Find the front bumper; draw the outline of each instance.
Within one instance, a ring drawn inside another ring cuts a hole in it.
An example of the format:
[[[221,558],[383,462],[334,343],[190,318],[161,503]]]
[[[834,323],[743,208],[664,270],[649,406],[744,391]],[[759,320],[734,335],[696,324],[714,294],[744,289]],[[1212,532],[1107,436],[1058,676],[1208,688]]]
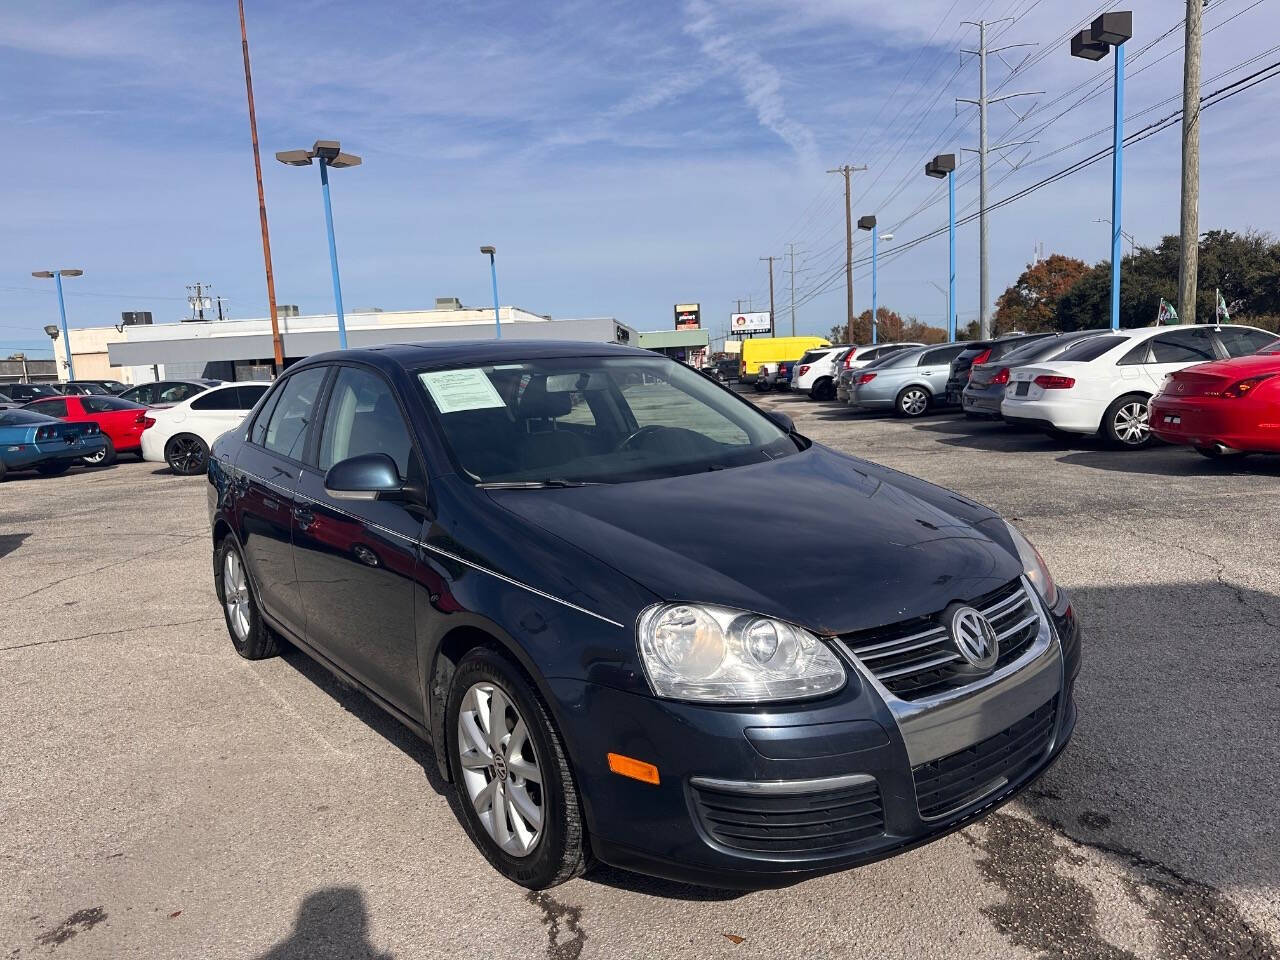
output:
[[[614,866],[688,882],[751,888],[783,885],[805,877],[882,859],[955,830],[1016,795],[1049,767],[1068,742],[1077,717],[1071,689],[1079,666],[1078,627],[1066,601],[1055,617],[1045,668],[1050,682],[1045,700],[1043,683],[1023,705],[1015,725],[990,730],[990,717],[1009,712],[1020,694],[1022,667],[1004,685],[1004,702],[983,703],[946,719],[946,729],[905,738],[899,720],[872,683],[850,668],[847,688],[828,698],[787,708],[713,707],[662,700],[576,680],[552,680],[550,686],[578,779],[594,854]],[[1039,725],[1033,753],[1006,781],[987,783],[967,800],[936,815],[921,816],[924,778],[968,757],[967,750],[929,757],[927,743],[966,739],[974,751],[1033,721]],[[661,782],[655,786],[609,773],[605,757],[610,751],[656,764]]]

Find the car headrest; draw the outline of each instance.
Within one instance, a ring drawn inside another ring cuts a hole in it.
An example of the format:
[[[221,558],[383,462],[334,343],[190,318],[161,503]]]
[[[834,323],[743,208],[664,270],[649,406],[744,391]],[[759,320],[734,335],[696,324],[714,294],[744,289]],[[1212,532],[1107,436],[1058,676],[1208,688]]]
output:
[[[526,419],[553,418],[564,416],[572,411],[572,398],[570,392],[551,392],[547,390],[545,377],[536,377],[529,380],[520,392],[517,407],[519,416]]]

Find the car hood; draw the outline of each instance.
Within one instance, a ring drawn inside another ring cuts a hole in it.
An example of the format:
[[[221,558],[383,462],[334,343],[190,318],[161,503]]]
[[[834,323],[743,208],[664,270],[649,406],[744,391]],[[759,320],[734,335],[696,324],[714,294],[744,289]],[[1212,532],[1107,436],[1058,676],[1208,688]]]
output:
[[[650,481],[560,489],[489,492],[503,508],[603,561],[665,600],[716,603],[774,616],[829,636],[936,612],[954,600],[979,596],[1019,576],[1022,567],[1005,549],[941,505],[951,494],[908,477],[895,484],[893,473],[815,445],[790,457],[749,466]],[[928,490],[928,499],[908,489]]]

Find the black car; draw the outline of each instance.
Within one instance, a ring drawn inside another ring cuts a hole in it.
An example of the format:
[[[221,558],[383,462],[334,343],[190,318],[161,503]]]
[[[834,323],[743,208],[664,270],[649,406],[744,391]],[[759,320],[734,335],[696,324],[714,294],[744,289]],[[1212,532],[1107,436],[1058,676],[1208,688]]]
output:
[[[224,381],[213,379],[194,379],[192,380],[164,380],[141,384],[123,391],[120,395],[123,399],[149,406],[167,406],[179,403],[220,384]]]
[[[611,345],[507,340],[355,349],[314,356],[289,368],[239,427],[214,443],[208,472],[215,586],[236,652],[249,660],[271,656],[285,637],[435,744],[440,773],[459,790],[462,824],[488,860],[510,879],[535,889],[564,881],[598,861],[658,875],[720,885],[767,886],[883,858],[956,829],[1027,787],[1063,749],[1074,727],[1079,641],[1070,603],[1026,538],[988,509],[923,481],[825,448],[685,365],[642,350]],[[781,566],[758,542],[797,533],[839,537],[840,554],[796,554]]]
[[[63,393],[69,395],[118,395],[127,389],[127,385],[119,381],[113,380],[77,380],[61,383]]]
[[[977,341],[968,344],[964,350],[952,360],[946,388],[946,402],[951,405],[961,404],[962,393],[968,381],[971,368],[975,365],[992,362],[1009,353],[1039,339],[1052,336],[1051,332],[1036,334],[1011,334],[991,340]]]
[[[62,392],[58,384],[50,383],[5,383],[0,385],[0,403],[9,406],[21,405],[39,398],[61,396]]]

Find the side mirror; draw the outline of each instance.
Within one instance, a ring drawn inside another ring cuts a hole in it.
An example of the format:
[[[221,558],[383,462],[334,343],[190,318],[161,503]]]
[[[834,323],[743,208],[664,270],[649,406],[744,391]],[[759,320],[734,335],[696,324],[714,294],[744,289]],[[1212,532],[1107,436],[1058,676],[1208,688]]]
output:
[[[785,413],[776,410],[767,412],[766,416],[782,429],[789,435],[795,433],[795,428],[793,420]]]
[[[395,461],[386,453],[372,453],[349,458],[333,465],[325,476],[324,487],[327,494],[336,499],[343,500],[405,500],[412,499],[417,490],[411,485],[405,483],[400,479]]]

